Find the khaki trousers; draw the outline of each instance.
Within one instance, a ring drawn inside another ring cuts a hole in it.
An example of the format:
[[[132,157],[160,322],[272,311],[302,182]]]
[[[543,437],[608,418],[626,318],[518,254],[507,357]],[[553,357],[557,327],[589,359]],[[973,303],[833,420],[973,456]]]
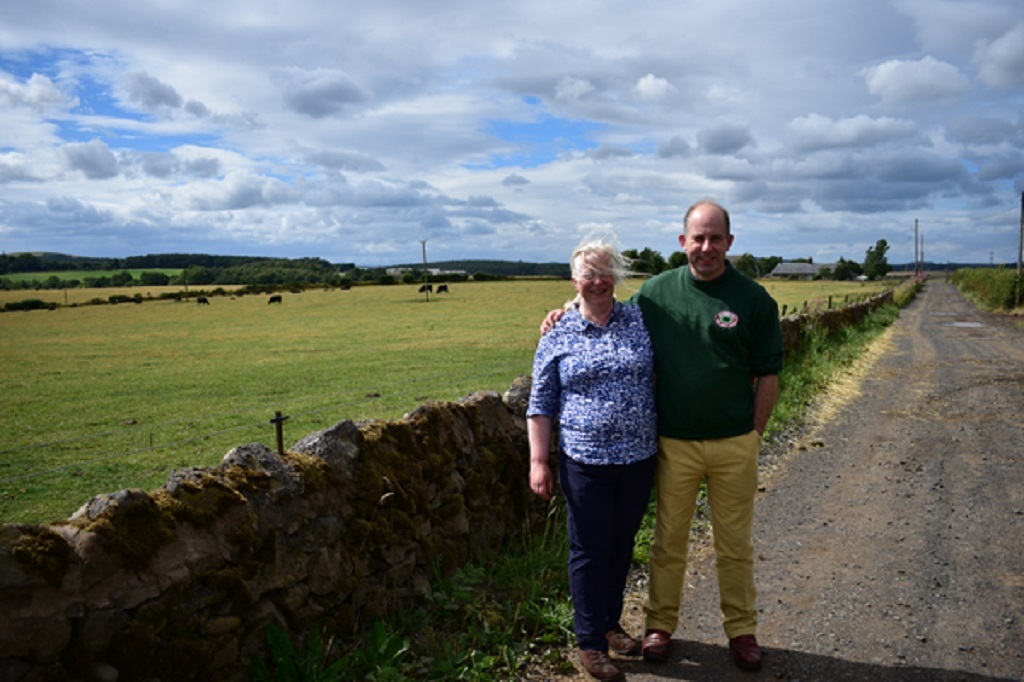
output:
[[[650,553],[650,580],[648,596],[644,604],[647,629],[658,629],[673,633],[677,627],[687,564],[690,530],[701,482],[706,479],[716,561],[716,567],[724,629],[729,638],[755,633],[757,624],[756,595],[753,573],[753,549],[752,534],[754,501],[757,489],[757,459],[762,441],[756,430],[738,437],[700,441],[660,438],[656,479],[657,498],[655,531]]]

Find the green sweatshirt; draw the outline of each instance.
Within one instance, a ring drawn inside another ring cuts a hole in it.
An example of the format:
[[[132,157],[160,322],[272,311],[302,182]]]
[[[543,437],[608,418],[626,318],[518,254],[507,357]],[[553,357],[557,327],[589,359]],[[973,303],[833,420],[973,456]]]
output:
[[[754,400],[753,377],[778,374],[782,367],[782,339],[777,305],[764,288],[727,264],[724,274],[711,281],[696,280],[686,266],[668,271],[646,281],[632,298],[640,307],[654,347],[659,435],[678,439],[699,440],[739,436],[753,429]]]

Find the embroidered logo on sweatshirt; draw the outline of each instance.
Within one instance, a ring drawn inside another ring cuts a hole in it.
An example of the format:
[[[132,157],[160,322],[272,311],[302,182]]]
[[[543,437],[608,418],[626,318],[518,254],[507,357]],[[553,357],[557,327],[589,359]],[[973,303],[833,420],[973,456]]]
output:
[[[714,321],[718,327],[725,329],[733,328],[737,326],[739,319],[737,315],[730,311],[721,311],[715,315]]]

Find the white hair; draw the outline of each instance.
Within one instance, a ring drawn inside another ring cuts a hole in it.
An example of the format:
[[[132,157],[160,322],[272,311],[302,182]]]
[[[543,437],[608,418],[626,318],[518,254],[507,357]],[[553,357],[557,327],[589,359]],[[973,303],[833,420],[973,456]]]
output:
[[[578,277],[581,273],[585,266],[594,266],[595,262],[600,261],[603,267],[607,264],[613,277],[615,284],[621,284],[630,273],[629,268],[629,259],[622,255],[618,249],[603,239],[592,239],[582,242],[572,253],[570,264],[573,277]]]

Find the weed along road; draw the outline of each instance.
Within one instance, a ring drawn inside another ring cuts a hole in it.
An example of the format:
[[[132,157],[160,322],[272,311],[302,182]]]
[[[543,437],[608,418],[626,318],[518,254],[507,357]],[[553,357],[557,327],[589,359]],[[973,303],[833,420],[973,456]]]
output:
[[[687,577],[681,624],[674,634],[670,662],[658,666],[638,660],[622,663],[628,680],[873,680],[968,681],[1024,679],[1024,333],[1020,320],[981,313],[950,284],[933,278],[846,378],[819,401],[801,432],[784,439],[771,470],[763,472],[755,525],[760,642],[765,651],[764,669],[756,673],[740,673],[730,660],[720,622],[713,557],[706,547],[697,548]],[[633,595],[630,626],[642,629],[638,598]]]

